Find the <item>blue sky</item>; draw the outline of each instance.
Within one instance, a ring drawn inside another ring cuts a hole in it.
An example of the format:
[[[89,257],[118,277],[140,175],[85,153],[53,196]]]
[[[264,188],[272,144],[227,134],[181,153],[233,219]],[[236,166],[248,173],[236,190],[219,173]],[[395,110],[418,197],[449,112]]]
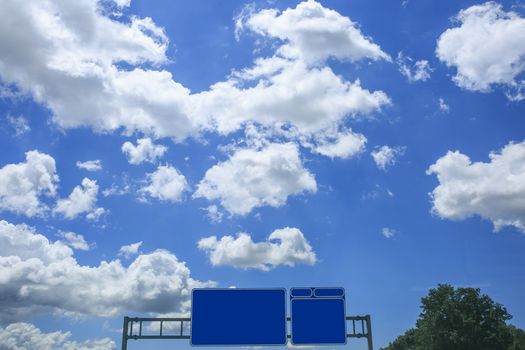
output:
[[[347,314],[371,314],[376,348],[384,345],[416,324],[420,298],[439,283],[477,287],[508,309],[516,326],[525,328],[525,200],[525,10],[523,1],[480,2],[386,1],[228,1],[106,1],[84,0],[76,2],[4,1],[0,13],[9,14],[0,25],[0,307],[0,333],[22,346],[21,331],[35,334],[24,346],[42,348],[46,340],[52,349],[111,349],[118,346],[123,315],[183,315],[189,313],[189,293],[193,287],[216,286],[258,287],[343,286],[347,292]],[[152,343],[131,342],[130,349],[151,349]],[[154,343],[160,350],[188,344]],[[350,342],[355,349],[366,349],[360,340]]]

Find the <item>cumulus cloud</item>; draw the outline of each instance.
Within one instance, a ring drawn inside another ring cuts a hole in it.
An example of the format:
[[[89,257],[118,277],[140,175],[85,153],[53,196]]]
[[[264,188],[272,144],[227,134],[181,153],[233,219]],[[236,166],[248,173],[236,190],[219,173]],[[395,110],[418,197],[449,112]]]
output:
[[[121,8],[125,7],[129,7],[131,2],[131,0],[113,0],[116,5]]]
[[[102,170],[102,165],[100,160],[89,160],[84,162],[78,161],[77,160],[76,165],[79,169],[83,169],[89,171],[98,171]]]
[[[141,195],[145,195],[165,201],[176,202],[182,201],[184,192],[188,190],[189,186],[185,177],[174,167],[168,165],[164,166],[159,166],[155,172],[147,174],[148,185],[140,189]]]
[[[79,342],[70,340],[71,334],[70,332],[59,331],[47,333],[43,332],[32,324],[19,322],[21,323],[13,323],[4,328],[0,328],[0,349],[5,350],[23,350],[27,349],[50,350],[114,350],[118,347],[111,339],[107,338],[91,340],[87,340]]]
[[[140,246],[142,245],[143,241],[138,242],[127,245],[122,246],[119,250],[119,251],[118,255],[126,258],[130,258],[131,256],[136,255],[139,253]]]
[[[0,76],[4,82],[16,86],[50,108],[55,122],[63,128],[90,127],[96,131],[122,130],[129,135],[137,131],[155,138],[170,137],[178,141],[210,131],[226,134],[239,130],[249,121],[276,128],[289,124],[305,135],[319,134],[324,129],[337,129],[348,118],[379,111],[391,101],[383,91],[370,91],[362,87],[359,80],[349,82],[338,76],[322,61],[328,57],[352,61],[368,58],[374,60],[390,58],[371,39],[364,36],[356,23],[314,1],[304,2],[281,13],[272,9],[252,12],[241,21],[247,28],[265,37],[284,41],[272,57],[257,58],[253,66],[233,73],[226,79],[213,84],[208,90],[193,94],[164,70],[145,69],[147,62],[155,67],[167,62],[166,53],[168,42],[163,30],[148,18],[131,17],[129,22],[112,20],[99,10],[101,3],[93,0],[80,0],[73,3],[29,0],[22,9],[15,0],[8,0],[0,4],[0,11],[10,15],[0,26],[0,47],[1,57]],[[25,28],[23,33],[7,34],[15,24]],[[130,65],[130,69],[118,69],[119,61]],[[130,151],[139,146],[125,146]]]
[[[446,30],[437,40],[436,56],[448,66],[457,68],[457,72],[453,79],[457,85],[468,90],[486,92],[490,91],[494,85],[504,85],[509,98],[519,100],[525,98],[521,91],[525,85],[524,81],[518,77],[525,71],[525,19],[515,12],[505,12],[500,4],[493,2],[472,6],[459,12],[455,19],[460,25]]]
[[[270,144],[261,149],[238,149],[226,161],[218,163],[208,170],[198,185],[193,197],[203,197],[209,200],[219,200],[221,204],[229,213],[237,215],[246,215],[255,208],[267,205],[277,207],[284,205],[288,197],[306,192],[316,192],[317,186],[314,176],[304,167],[299,155],[298,147],[291,143],[284,144]]]
[[[0,75],[5,83],[15,85],[23,91],[31,94],[36,101],[43,103],[51,109],[54,121],[63,128],[90,127],[98,131],[112,131],[123,128],[129,132],[137,130],[159,136],[185,137],[194,130],[194,125],[182,111],[184,100],[190,91],[173,80],[170,72],[135,68],[144,63],[157,65],[169,62],[165,54],[169,43],[163,29],[159,27],[149,18],[132,17],[127,21],[118,21],[106,16],[102,10],[103,2],[92,0],[65,2],[30,0],[21,5],[15,0],[1,2],[0,13],[10,14],[0,25],[0,48],[1,56]],[[12,27],[24,27],[24,32],[7,34]],[[119,69],[115,63],[126,62],[132,69]]]
[[[292,126],[302,135],[311,136],[342,124],[347,117],[352,116],[357,117],[381,110],[382,106],[390,104],[390,98],[382,91],[371,92],[361,87],[361,81],[349,82],[336,75],[329,67],[308,67],[303,61],[290,61],[273,57],[256,61],[255,66],[250,69],[233,74],[229,80],[213,84],[209,91],[204,91],[194,96],[196,111],[204,119],[212,120],[219,133],[227,134],[238,129],[248,121],[254,121],[261,125],[278,129],[284,126]],[[244,87],[248,83],[253,87]]]
[[[411,57],[403,55],[403,53],[399,51],[396,61],[400,72],[407,78],[409,82],[424,81],[429,80],[432,70],[428,61],[426,60],[422,60],[414,61]]]
[[[367,140],[364,135],[348,130],[344,132],[328,133],[321,134],[316,137],[316,142],[312,149],[314,153],[318,153],[333,158],[337,157],[345,159],[360,153],[363,151]]]
[[[137,140],[137,146],[133,145],[132,143],[128,141],[123,144],[121,148],[123,153],[127,156],[129,163],[134,164],[138,164],[146,162],[154,163],[158,158],[162,157],[168,148],[162,145],[158,145],[154,144],[150,138],[143,138]]]
[[[436,174],[440,184],[430,194],[433,205],[432,212],[442,218],[456,220],[463,220],[476,214],[493,222],[495,232],[506,226],[513,226],[525,233],[525,171],[525,141],[520,143],[510,143],[498,152],[489,153],[490,162],[472,162],[468,156],[456,151],[450,151],[427,169],[427,175]]]
[[[187,266],[168,251],[160,250],[140,255],[127,267],[123,266],[119,260],[103,261],[97,266],[80,265],[75,258],[72,250],[60,241],[52,242],[29,226],[11,224],[5,221],[0,221],[0,274],[2,283],[0,283],[0,310],[0,321],[5,323],[20,320],[40,312],[54,311],[59,313],[92,315],[102,317],[115,317],[123,312],[158,313],[174,312],[187,313],[190,309],[191,288],[216,286],[214,282],[203,282],[193,279]]]
[[[303,264],[312,265],[316,263],[316,255],[311,246],[305,238],[302,232],[296,228],[287,227],[273,231],[265,242],[254,242],[249,234],[241,232],[235,238],[232,236],[224,236],[219,239],[215,236],[204,238],[198,241],[198,248],[206,252],[213,266],[227,265],[243,269],[253,268],[268,271],[273,268],[280,265],[294,266],[297,264]]]
[[[41,196],[54,197],[56,192],[56,185],[59,179],[56,173],[56,167],[54,158],[36,150],[25,152],[25,162],[6,165],[0,169],[0,211],[6,210],[32,217],[36,215],[43,216],[49,207],[40,201]]]
[[[397,162],[397,158],[405,153],[406,149],[405,147],[390,147],[385,145],[371,152],[371,156],[372,156],[376,165],[379,169],[386,170],[387,167],[393,165]]]
[[[87,251],[91,249],[93,245],[87,243],[83,235],[74,233],[75,232],[70,232],[60,231],[58,234],[63,240],[64,243],[74,249],[79,250]]]
[[[278,53],[286,57],[294,59],[298,58],[310,63],[317,63],[332,57],[342,60],[355,61],[365,58],[376,60],[381,59],[390,60],[389,56],[370,38],[363,35],[358,25],[346,17],[333,10],[327,9],[317,2],[312,0],[300,2],[295,9],[289,8],[282,12],[275,9],[266,9],[258,12],[250,11],[244,14],[244,18],[239,18],[236,23],[237,29],[247,28],[260,34],[279,39],[286,42],[279,48]]]
[[[97,219],[107,211],[103,208],[97,207],[97,197],[99,188],[96,181],[87,178],[83,178],[81,185],[76,186],[67,198],[60,199],[58,200],[54,209],[54,213],[62,214],[65,217],[69,219],[73,219],[77,217],[81,214],[86,214],[86,218],[90,220],[99,220]]]

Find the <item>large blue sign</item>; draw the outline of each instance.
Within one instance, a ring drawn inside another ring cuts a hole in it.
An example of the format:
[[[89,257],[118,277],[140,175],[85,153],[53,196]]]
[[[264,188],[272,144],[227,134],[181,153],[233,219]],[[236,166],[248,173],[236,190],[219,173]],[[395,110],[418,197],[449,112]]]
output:
[[[286,325],[286,291],[282,289],[244,289],[232,288],[230,289],[193,289],[192,296],[191,336],[191,344],[197,346],[228,345],[285,345],[287,340]]]
[[[346,326],[345,303],[345,294],[343,288],[292,288],[290,293],[291,305],[291,341],[293,345],[307,345],[346,344]]]

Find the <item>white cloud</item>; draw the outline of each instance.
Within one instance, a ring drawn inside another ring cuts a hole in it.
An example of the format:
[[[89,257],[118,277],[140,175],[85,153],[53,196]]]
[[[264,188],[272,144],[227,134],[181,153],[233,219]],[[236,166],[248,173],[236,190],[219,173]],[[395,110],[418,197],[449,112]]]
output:
[[[326,8],[316,1],[310,0],[299,3],[295,9],[289,8],[282,12],[275,9],[267,9],[256,12],[251,11],[237,21],[237,29],[246,27],[262,35],[273,37],[286,42],[279,48],[278,52],[285,57],[304,60],[309,63],[318,63],[332,57],[342,60],[355,61],[365,58],[376,60],[381,59],[390,60],[389,56],[381,50],[377,44],[373,43],[371,39],[363,35],[359,27],[347,17],[341,15],[337,12]]]
[[[96,220],[107,211],[104,208],[96,207],[98,191],[99,188],[96,181],[87,178],[83,178],[81,185],[76,186],[68,197],[57,201],[56,205],[53,211],[62,215],[69,219],[73,219],[80,215],[85,213],[88,220]]]
[[[155,172],[147,174],[148,185],[140,189],[141,195],[146,195],[161,200],[175,202],[180,202],[183,198],[183,193],[189,189],[189,186],[185,177],[174,167],[166,165],[167,166],[159,166]]]
[[[523,99],[519,95],[524,83],[518,80],[518,76],[525,71],[525,19],[515,12],[505,12],[500,4],[493,2],[487,2],[480,5],[475,5],[460,11],[456,18],[459,26],[447,29],[437,40],[436,56],[448,66],[457,68],[457,73],[453,79],[457,85],[468,90],[486,92],[490,91],[493,86],[498,85],[506,86],[506,91],[510,99]]]
[[[447,113],[450,111],[450,107],[449,106],[445,101],[444,99],[440,97],[439,100],[439,107],[442,112]]]
[[[130,258],[131,256],[139,254],[139,250],[143,242],[144,241],[140,241],[138,242],[127,245],[122,246],[120,247],[118,255],[126,258]]]
[[[428,61],[426,60],[419,60],[415,62],[412,58],[408,56],[404,56],[402,52],[399,52],[396,61],[400,72],[407,78],[409,82],[424,81],[430,79],[430,75],[432,70]]]
[[[158,158],[162,157],[167,150],[167,147],[160,145],[156,145],[152,142],[150,138],[143,138],[137,140],[137,147],[128,141],[123,144],[121,149],[123,153],[125,153],[128,159],[129,163],[134,164],[139,164],[143,162],[147,162],[154,163]]]
[[[100,160],[87,160],[89,161],[82,162],[78,161],[77,160],[76,165],[79,169],[83,169],[89,171],[98,171],[102,170],[102,165]]]
[[[49,208],[39,200],[42,195],[51,197],[55,196],[56,189],[56,185],[59,179],[56,170],[55,160],[49,155],[34,150],[25,153],[25,162],[6,165],[0,169],[0,211],[7,210],[30,217],[37,215],[44,215]]]
[[[188,137],[196,128],[184,113],[183,106],[190,91],[173,80],[170,72],[133,68],[144,63],[156,65],[167,63],[166,51],[169,43],[163,29],[159,27],[149,18],[132,17],[125,21],[118,21],[106,16],[101,8],[105,4],[94,0],[81,0],[70,2],[27,0],[22,7],[17,0],[7,0],[0,3],[0,13],[9,14],[0,25],[0,49],[2,53],[0,75],[4,83],[16,85],[21,91],[31,94],[36,101],[44,104],[51,109],[54,121],[62,128],[91,127],[97,131],[114,131],[122,127],[129,133],[137,130],[158,136]],[[128,63],[132,69],[119,69],[116,64],[122,62]],[[10,33],[13,27],[24,27],[24,32]],[[121,5],[127,2],[118,0]]]
[[[296,145],[289,143],[285,144],[271,144],[260,150],[254,149],[239,149],[226,161],[219,163],[208,170],[195,191],[194,197],[202,197],[212,200],[218,199],[223,207],[232,214],[239,215],[245,215],[255,208],[267,205],[277,207],[284,205],[288,197],[306,192],[316,192],[317,188],[314,176],[304,168]]]
[[[113,0],[116,5],[121,8],[125,7],[129,7],[131,2],[131,0]]]
[[[64,244],[68,245],[74,249],[86,251],[90,250],[90,249],[94,246],[87,243],[83,235],[74,233],[75,232],[70,232],[60,231],[58,235],[64,240]]]
[[[387,167],[393,165],[397,162],[397,158],[405,153],[407,147],[390,147],[385,145],[371,152],[371,156],[373,157],[374,161],[379,169],[386,170]]]
[[[382,229],[382,235],[386,238],[390,238],[394,237],[397,233],[397,231],[391,228],[385,227],[383,228]]]
[[[300,230],[296,228],[287,227],[273,231],[265,242],[253,242],[249,234],[245,233],[239,233],[236,238],[229,236],[224,236],[219,239],[215,236],[212,236],[199,240],[198,245],[199,249],[205,251],[213,266],[228,265],[238,268],[245,269],[253,268],[267,271],[279,265],[295,266],[297,264],[303,264],[312,265],[316,263],[316,255],[312,248]]]
[[[363,152],[367,139],[363,134],[354,133],[351,129],[343,132],[337,132],[331,135],[329,133],[321,134],[316,140],[316,144],[313,148],[313,152],[321,154],[332,158],[339,157],[345,159],[360,153]]]
[[[69,340],[71,333],[67,332],[59,331],[47,333],[43,332],[32,324],[24,323],[13,323],[4,328],[0,328],[0,349],[5,350],[24,350],[28,349],[49,350],[114,350],[118,347],[112,340],[108,338],[89,340],[85,340],[80,342]]]
[[[475,215],[491,220],[496,232],[505,226],[513,226],[525,233],[525,141],[520,143],[509,143],[499,152],[493,152],[489,154],[490,162],[472,162],[469,157],[457,151],[450,151],[427,169],[427,174],[436,174],[440,184],[430,193],[433,204],[432,212],[442,218],[456,220],[462,220]]]
[[[114,183],[112,183],[110,187],[106,188],[102,191],[103,196],[105,197],[112,196],[119,196],[130,193],[131,190],[133,186],[128,178],[127,174],[124,173],[120,178],[119,182],[121,183],[120,184]]]
[[[105,16],[98,8],[101,4],[91,0],[62,2],[27,0],[22,8],[15,0],[0,3],[0,12],[9,14],[9,19],[0,23],[0,51],[5,53],[0,66],[0,75],[5,83],[14,85],[51,109],[54,120],[61,128],[90,127],[96,131],[110,131],[121,130],[128,134],[137,131],[155,138],[170,137],[177,141],[209,131],[225,134],[237,131],[250,121],[267,126],[282,127],[284,123],[294,126],[303,134],[313,134],[325,129],[337,129],[350,116],[355,117],[379,111],[391,102],[383,91],[370,91],[361,87],[359,80],[352,82],[346,81],[320,62],[314,67],[310,65],[311,60],[322,60],[328,57],[353,61],[365,58],[375,59],[390,59],[379,46],[363,35],[357,25],[349,19],[313,1],[304,2],[279,14],[276,10],[266,10],[248,15],[245,19],[248,28],[266,37],[282,38],[285,42],[272,57],[257,59],[253,67],[234,73],[225,80],[212,85],[209,90],[192,94],[189,89],[174,81],[170,71],[145,69],[143,63],[151,63],[155,67],[168,61],[165,55],[169,43],[163,31],[148,18],[131,17],[129,22],[117,21]],[[7,34],[15,24],[25,28],[24,33]],[[129,69],[118,69],[119,61],[130,65]],[[265,26],[265,17],[277,26]]]
[[[27,120],[24,116],[14,116],[8,115],[7,118],[8,123],[9,123],[15,132],[15,135],[18,136],[30,131],[31,129]]]
[[[273,58],[257,60],[255,66],[248,70],[236,72],[227,81],[216,83],[208,90],[192,96],[196,108],[195,113],[202,120],[210,120],[220,133],[226,134],[239,129],[249,121],[253,121],[264,126],[278,128],[291,125],[302,135],[310,136],[328,129],[335,129],[350,116],[357,117],[379,111],[381,107],[391,103],[389,97],[382,91],[371,92],[361,87],[360,81],[349,82],[338,76],[328,67],[308,67],[303,61],[290,61],[273,57]],[[253,87],[245,87],[248,83]]]
[[[208,219],[213,223],[220,223],[222,220],[224,214],[222,213],[216,205],[211,205],[206,208],[205,208],[207,215]]]
[[[25,319],[37,313],[53,311],[70,315],[75,314],[93,315],[103,317],[113,317],[125,312],[154,313],[178,312],[189,313],[191,288],[216,286],[214,282],[201,282],[190,277],[190,271],[184,262],[179,261],[176,256],[167,251],[161,250],[139,255],[128,267],[123,266],[119,260],[103,261],[98,265],[80,265],[75,258],[72,250],[61,242],[52,242],[29,226],[11,224],[5,221],[0,221],[0,296],[1,322],[10,322]]]

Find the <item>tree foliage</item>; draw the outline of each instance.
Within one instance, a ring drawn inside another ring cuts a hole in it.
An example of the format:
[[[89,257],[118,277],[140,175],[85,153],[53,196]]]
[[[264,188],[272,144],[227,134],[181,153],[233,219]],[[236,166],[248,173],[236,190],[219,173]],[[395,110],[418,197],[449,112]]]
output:
[[[421,313],[415,328],[411,329],[388,345],[384,350],[525,350],[525,332],[513,326],[509,326],[506,322],[512,317],[502,305],[494,302],[489,296],[480,293],[480,289],[470,288],[455,288],[446,284],[440,284],[437,288],[431,289],[426,297],[422,298]]]

